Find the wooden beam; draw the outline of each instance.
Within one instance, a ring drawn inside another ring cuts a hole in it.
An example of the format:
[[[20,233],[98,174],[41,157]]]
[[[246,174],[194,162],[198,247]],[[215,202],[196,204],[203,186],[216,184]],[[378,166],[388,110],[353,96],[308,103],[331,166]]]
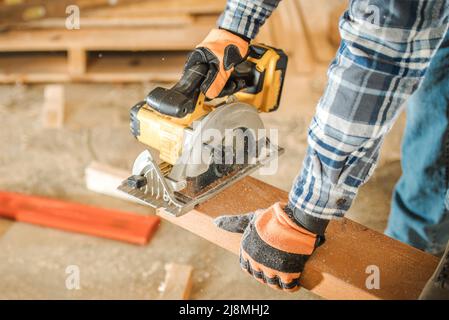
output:
[[[80,28],[106,28],[117,27],[124,28],[147,27],[182,27],[194,23],[194,19],[190,15],[184,14],[175,15],[136,17],[121,17],[123,18],[115,17],[83,17],[80,21]],[[42,29],[61,28],[65,28],[66,18],[51,18],[29,22],[15,26],[15,29]]]
[[[64,116],[65,99],[64,92],[64,85],[47,85],[44,90],[43,118],[43,128],[60,128],[63,126]]]
[[[25,1],[8,1],[0,2],[0,21],[4,23],[7,22],[15,24],[19,21],[27,21],[40,19],[46,17],[62,17],[66,16],[66,7],[70,5],[75,5],[79,7],[81,11],[88,10],[88,9],[111,6],[109,0],[30,0]],[[126,3],[137,2],[142,0],[121,0],[119,4]]]
[[[56,29],[12,30],[4,32],[0,34],[0,51],[5,52],[24,51],[22,52],[39,51],[65,51],[72,47],[81,47],[87,50],[109,50],[113,51],[130,50],[152,50],[159,51],[184,50],[189,51],[204,38],[214,25],[208,22],[206,23],[198,23],[180,28],[154,28],[138,27],[130,29],[122,28],[93,28],[76,30]]]
[[[438,258],[397,241],[348,219],[337,220],[331,221],[326,233],[327,239],[326,243],[318,248],[307,264],[301,279],[301,283],[303,287],[327,299],[416,299],[428,279],[432,274],[438,263]],[[163,212],[157,212],[161,217],[194,233],[226,249],[233,253],[238,255],[241,235],[226,232],[214,226],[213,219],[222,214],[235,214],[247,212],[266,207],[277,201],[286,201],[288,196],[286,192],[251,177],[246,177],[190,212],[177,218]],[[380,289],[368,289],[366,285],[369,275],[366,270],[373,266],[377,267],[380,273]],[[116,172],[118,180],[124,179],[130,174],[124,170]]]
[[[68,51],[68,71],[71,76],[77,76],[85,74],[87,67],[87,54],[86,50],[82,48],[77,47],[75,48],[70,48]]]
[[[189,265],[186,265],[171,263],[165,265],[166,274],[162,289],[161,299],[166,300],[187,300],[189,299],[192,286],[192,277],[193,267]]]
[[[111,6],[107,8],[103,7],[104,8],[89,10],[86,14],[87,17],[145,17],[153,15],[181,14],[200,15],[213,15],[218,16],[223,10],[226,4],[226,0],[163,0],[163,5],[161,5],[161,1],[144,1],[139,3],[123,5],[119,7],[115,7]]]
[[[4,55],[0,56],[0,83],[49,83],[74,81],[93,82],[147,82],[151,81],[156,82],[176,82],[181,75],[186,56],[184,52],[129,52],[119,54],[109,53],[102,53],[101,58],[98,54],[91,56],[85,73],[76,75],[68,73],[68,60],[63,54],[43,53],[38,54],[34,53],[16,55],[12,54]]]
[[[142,52],[136,53],[128,52],[128,54],[122,52],[120,55],[109,53],[105,53],[100,57],[91,57],[86,74],[82,78],[88,81],[116,81],[125,82],[134,81],[175,82],[180,78],[187,55],[187,52],[167,52]]]
[[[133,197],[117,189],[116,187],[119,186],[124,179],[127,178],[126,172],[120,169],[101,163],[93,161],[89,166],[85,168],[85,179],[86,187],[90,190],[99,193],[135,202],[140,202]]]

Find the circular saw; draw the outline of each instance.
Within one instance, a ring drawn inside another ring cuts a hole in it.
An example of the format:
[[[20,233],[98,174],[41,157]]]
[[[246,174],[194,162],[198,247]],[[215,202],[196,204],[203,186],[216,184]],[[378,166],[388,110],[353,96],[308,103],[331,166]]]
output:
[[[287,56],[282,50],[259,44],[252,44],[246,60],[236,66],[219,97],[208,101],[200,89],[209,67],[205,64],[199,64],[185,70],[180,80],[170,89],[158,87],[150,92],[145,99],[130,109],[130,125],[132,134],[148,148],[137,157],[132,168],[132,175],[120,184],[119,189],[156,209],[161,209],[176,216],[184,214],[240,179],[268,163],[283,153],[283,149],[270,141],[266,134],[264,125],[259,113],[275,111],[279,106],[287,64]]]

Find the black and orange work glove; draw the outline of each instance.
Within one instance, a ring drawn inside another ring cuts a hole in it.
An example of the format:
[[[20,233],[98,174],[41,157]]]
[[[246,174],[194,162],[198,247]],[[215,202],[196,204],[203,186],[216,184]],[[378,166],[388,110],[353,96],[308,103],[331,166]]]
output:
[[[214,223],[220,228],[230,232],[243,233],[240,250],[240,263],[243,270],[247,272],[260,282],[268,284],[271,288],[292,292],[299,290],[299,279],[306,262],[317,246],[324,242],[324,236],[319,236],[307,230],[296,222],[291,213],[285,210],[285,205],[278,202],[267,209],[259,210],[255,212],[242,215],[221,216],[215,219]]]
[[[200,89],[205,94],[207,98],[212,99],[217,97],[223,89],[235,66],[244,60],[248,52],[249,42],[237,35],[223,29],[213,29],[201,43],[196,48],[189,56],[185,65],[184,70],[189,70],[193,65],[202,64],[207,64],[209,68]]]

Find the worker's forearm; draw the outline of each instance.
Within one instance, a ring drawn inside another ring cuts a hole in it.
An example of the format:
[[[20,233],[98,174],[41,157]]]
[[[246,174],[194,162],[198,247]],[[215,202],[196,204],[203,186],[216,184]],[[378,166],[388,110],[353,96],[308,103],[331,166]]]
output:
[[[253,39],[257,35],[260,28],[271,14],[281,0],[227,0],[226,8],[220,17],[218,22],[218,26],[249,39]]]
[[[337,55],[328,72],[328,84],[309,129],[308,142],[309,146],[302,171],[297,178],[290,193],[290,206],[295,209],[296,219],[307,227],[307,223],[315,225],[316,221],[308,222],[313,217],[320,219],[330,219],[343,216],[350,206],[360,186],[368,180],[375,168],[383,138],[393,124],[406,100],[417,88],[423,78],[432,56],[440,44],[448,27],[449,1],[415,1],[403,0],[389,1],[387,5],[380,5],[382,1],[352,1],[349,11],[345,13],[340,22],[340,28],[342,43]]]

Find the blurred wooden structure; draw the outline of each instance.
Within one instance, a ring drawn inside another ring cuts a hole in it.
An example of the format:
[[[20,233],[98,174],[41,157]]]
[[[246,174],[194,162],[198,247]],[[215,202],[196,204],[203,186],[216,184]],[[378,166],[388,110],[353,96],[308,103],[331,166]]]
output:
[[[96,8],[116,3],[117,4],[131,3],[145,0],[0,0],[0,25],[18,25],[24,22],[34,21],[46,18],[60,17],[65,14],[67,6],[74,5],[81,9],[85,9]]]
[[[69,30],[65,26],[67,15],[60,7],[68,1],[57,1],[47,15],[26,21],[20,20],[4,23],[3,30],[0,34],[0,83],[67,82],[72,81],[119,82],[152,81],[171,82],[179,78],[187,53],[213,28],[219,15],[225,7],[226,0],[121,0],[111,1],[101,0],[89,1],[79,0],[71,2],[80,6],[80,29]],[[312,72],[317,63],[328,63],[332,58],[336,50],[335,35],[329,35],[331,24],[336,24],[335,19],[343,9],[342,4],[348,0],[317,0],[312,2],[305,0],[283,0],[272,16],[262,28],[257,41],[283,49],[290,55],[290,69],[299,73]],[[23,1],[4,0],[0,5],[0,17],[8,12],[18,14],[25,10]],[[31,6],[43,1],[33,0],[25,2]],[[48,7],[56,1],[44,1]],[[20,2],[15,5],[6,2]]]

